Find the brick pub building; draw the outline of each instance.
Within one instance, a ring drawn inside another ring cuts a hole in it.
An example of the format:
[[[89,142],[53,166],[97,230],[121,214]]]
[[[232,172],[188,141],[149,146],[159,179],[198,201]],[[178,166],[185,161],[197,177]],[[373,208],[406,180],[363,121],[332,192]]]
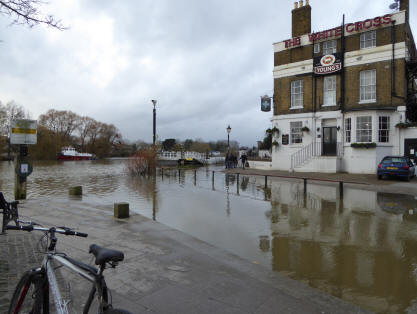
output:
[[[417,130],[409,121],[415,111],[416,77],[416,64],[417,56],[415,44],[409,24],[409,0],[401,0],[398,11],[356,22],[343,22],[333,28],[319,32],[311,33],[311,7],[308,0],[305,4],[301,1],[295,3],[295,7],[292,11],[292,38],[274,44],[274,86],[272,127],[276,130],[273,134],[272,163],[270,169],[325,172],[375,173],[377,165],[385,155],[409,155],[417,161]]]

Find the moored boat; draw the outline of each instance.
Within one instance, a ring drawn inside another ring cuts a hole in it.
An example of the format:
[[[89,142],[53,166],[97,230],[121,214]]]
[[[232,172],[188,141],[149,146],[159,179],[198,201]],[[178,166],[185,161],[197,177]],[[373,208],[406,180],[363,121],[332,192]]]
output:
[[[75,150],[75,148],[68,146],[70,147],[63,147],[61,152],[58,155],[58,160],[92,160],[96,159],[94,154],[86,153],[80,153]]]

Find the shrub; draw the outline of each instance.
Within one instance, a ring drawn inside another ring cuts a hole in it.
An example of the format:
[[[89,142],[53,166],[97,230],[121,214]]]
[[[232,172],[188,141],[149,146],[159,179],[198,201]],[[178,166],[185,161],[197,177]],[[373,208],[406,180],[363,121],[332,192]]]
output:
[[[377,146],[376,143],[372,142],[370,143],[351,143],[351,147],[354,148],[367,148],[365,149],[371,148],[375,148]]]
[[[145,148],[138,151],[132,156],[128,160],[127,164],[127,168],[130,174],[135,175],[148,175],[154,172],[156,168],[157,154],[157,147],[148,147],[150,148]]]

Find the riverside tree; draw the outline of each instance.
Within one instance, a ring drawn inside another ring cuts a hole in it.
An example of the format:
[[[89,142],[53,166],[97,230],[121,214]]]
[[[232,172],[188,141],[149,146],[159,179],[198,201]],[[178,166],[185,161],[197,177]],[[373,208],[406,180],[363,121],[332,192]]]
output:
[[[56,29],[61,30],[67,29],[66,28],[61,21],[56,19],[53,15],[43,13],[40,8],[47,3],[42,0],[0,0],[0,14],[8,16],[12,19],[12,24],[25,25],[32,27],[39,24],[43,24]]]

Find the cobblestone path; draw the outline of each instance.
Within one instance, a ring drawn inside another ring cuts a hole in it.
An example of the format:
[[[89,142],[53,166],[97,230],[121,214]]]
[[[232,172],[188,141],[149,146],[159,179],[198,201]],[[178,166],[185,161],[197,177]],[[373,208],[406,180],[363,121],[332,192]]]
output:
[[[0,313],[7,313],[8,308],[13,292],[18,281],[25,271],[31,268],[39,266],[42,260],[43,255],[38,253],[37,244],[41,235],[24,232],[14,231],[8,231],[8,234],[0,234]]]

